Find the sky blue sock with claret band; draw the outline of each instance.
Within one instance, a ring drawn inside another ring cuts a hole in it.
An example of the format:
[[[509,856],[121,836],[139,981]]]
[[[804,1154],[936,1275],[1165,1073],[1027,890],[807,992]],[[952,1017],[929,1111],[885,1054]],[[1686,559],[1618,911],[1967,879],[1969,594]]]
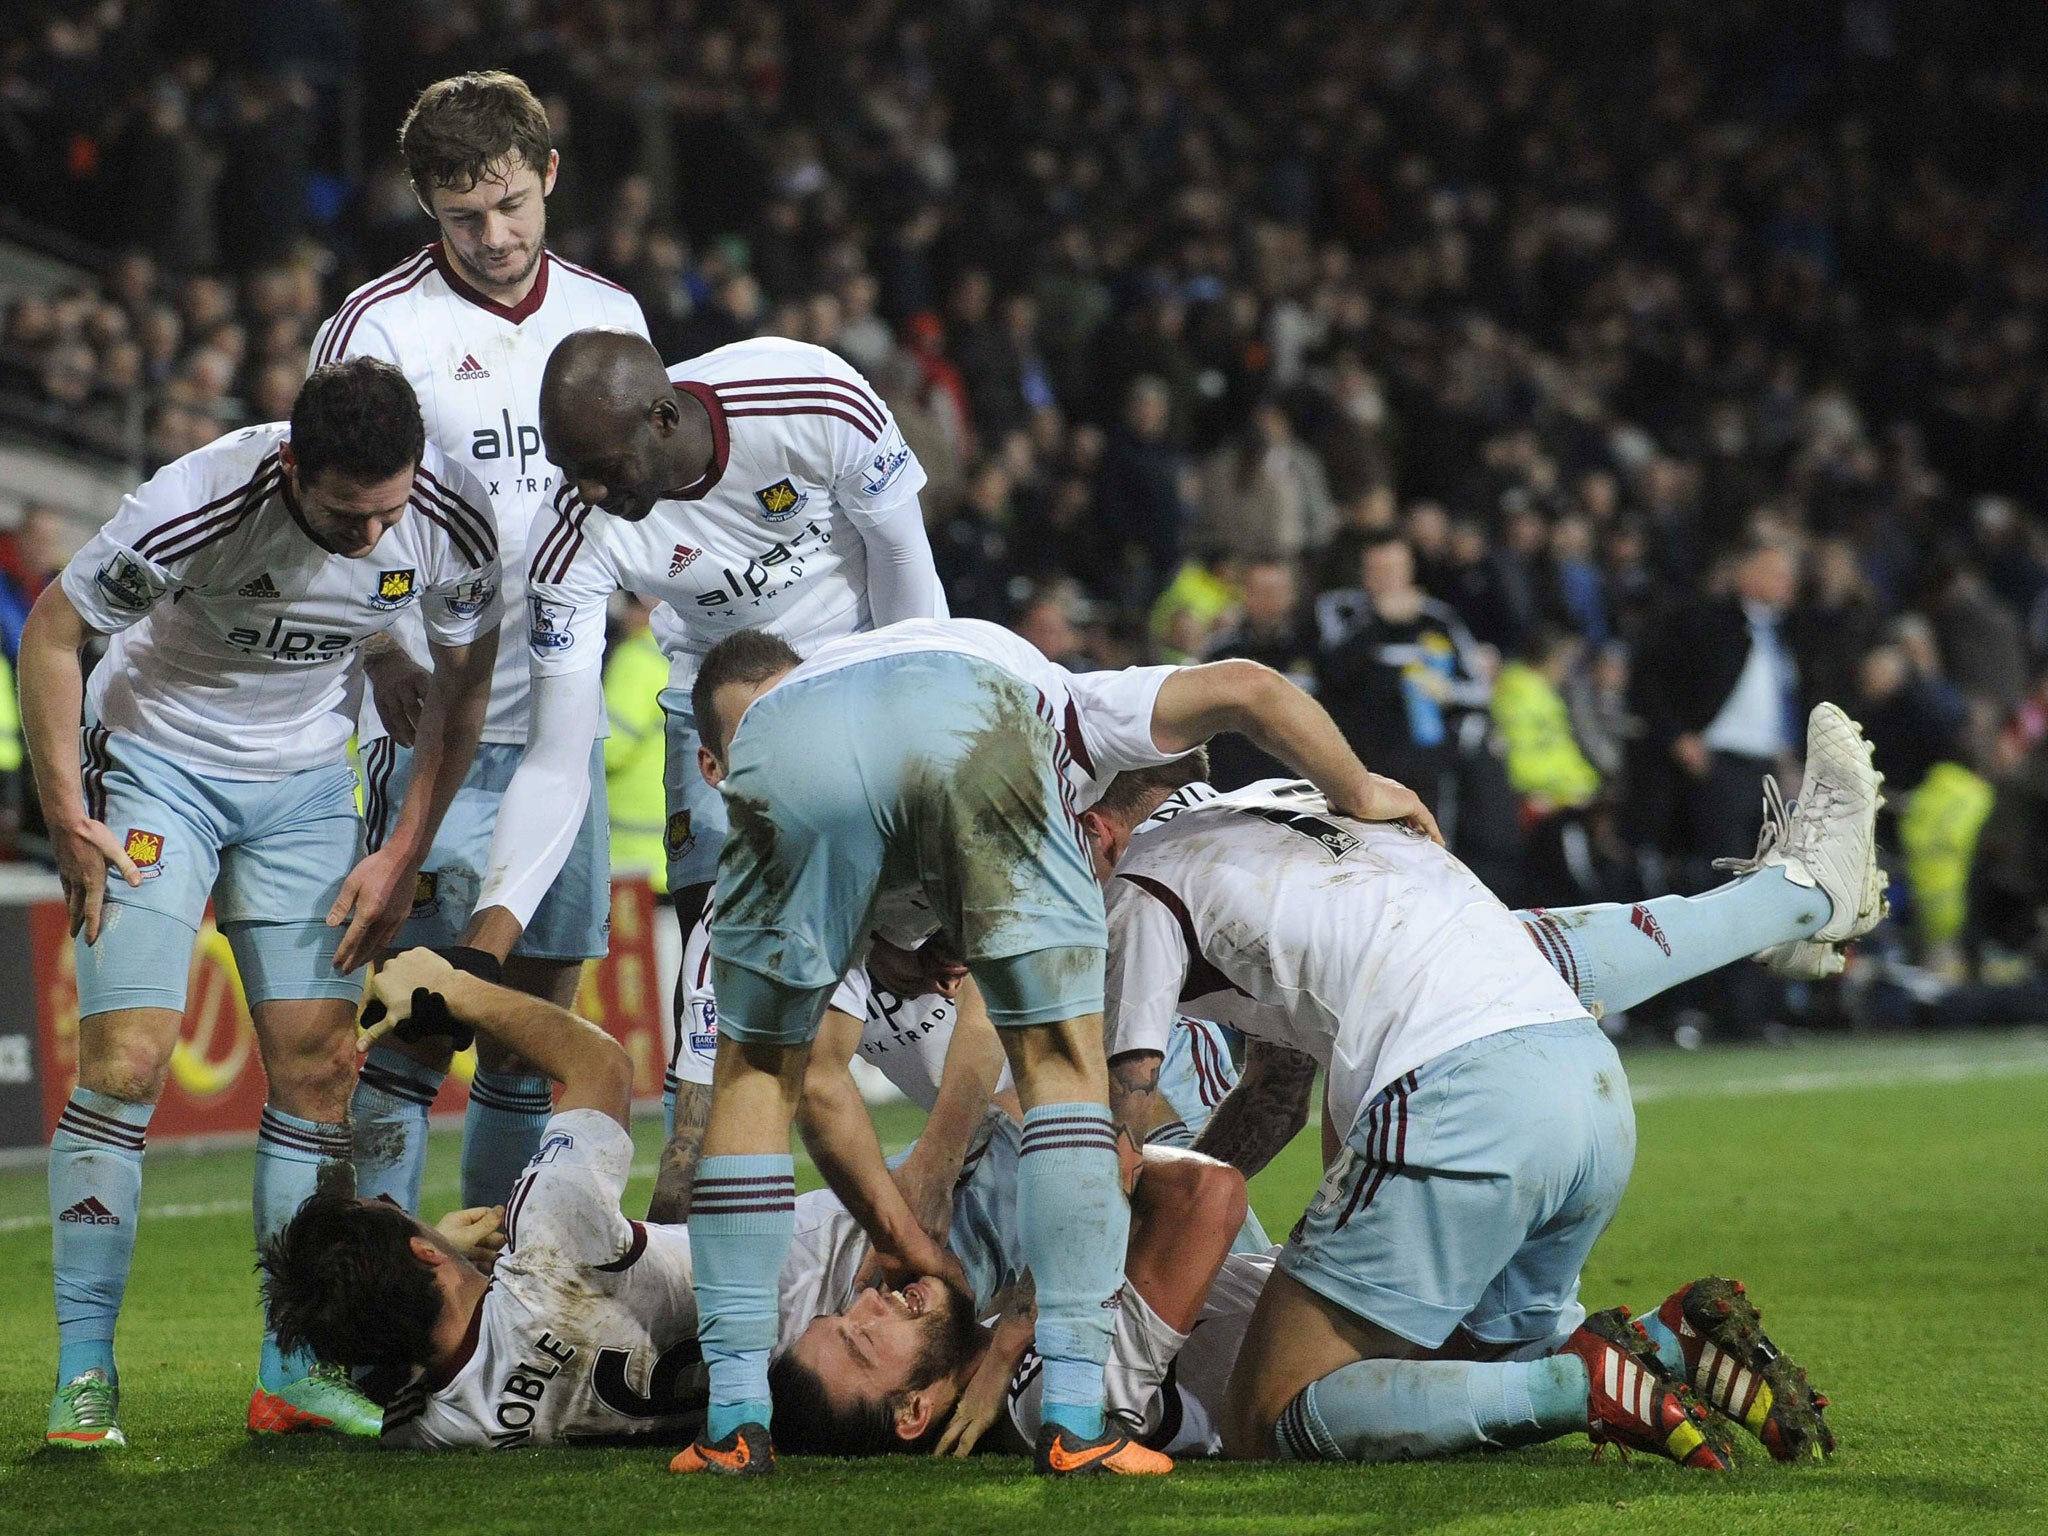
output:
[[[116,1382],[112,1340],[134,1254],[146,1133],[154,1105],[130,1103],[77,1086],[66,1105],[52,1139],[48,1167],[55,1301],[59,1340],[58,1385],[96,1367]]]
[[[1590,1011],[1596,1002],[1607,1015],[1623,1012],[1675,986],[1785,942],[1809,938],[1830,920],[1833,904],[1821,889],[1800,886],[1775,867],[1743,877],[1697,897],[1666,896],[1628,906],[1613,904],[1516,912],[1534,942]]]
[[[1017,1205],[1022,1257],[1035,1280],[1037,1301],[1036,1346],[1043,1361],[1042,1418],[1087,1441],[1103,1434],[1104,1370],[1113,1337],[1115,1312],[1107,1305],[1121,1288],[1131,1212],[1122,1185],[1114,1129],[1106,1107],[1089,1102],[1041,1105],[1025,1115],[1019,1164]]]
[[[693,1185],[689,1221],[701,1344],[709,1372],[710,1401],[704,1437],[714,1444],[745,1423],[771,1424],[768,1358],[777,1337],[778,1279],[795,1228],[793,1160],[789,1154],[707,1156],[701,1160]]]

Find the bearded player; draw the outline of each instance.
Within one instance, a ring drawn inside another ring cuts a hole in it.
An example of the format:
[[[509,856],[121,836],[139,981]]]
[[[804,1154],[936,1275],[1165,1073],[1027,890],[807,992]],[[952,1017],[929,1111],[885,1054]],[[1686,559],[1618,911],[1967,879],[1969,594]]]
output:
[[[399,131],[399,146],[415,197],[437,226],[440,238],[348,298],[315,338],[316,362],[367,354],[403,369],[421,401],[429,442],[473,473],[496,514],[508,612],[524,615],[531,529],[561,483],[543,448],[538,418],[542,371],[557,342],[579,328],[606,325],[645,335],[640,307],[625,290],[546,249],[546,202],[560,171],[545,110],[523,81],[490,71],[440,80],[422,91]],[[481,746],[425,863],[399,946],[451,944],[472,915],[503,796],[530,737],[529,662],[523,643],[500,646]],[[507,984],[566,1007],[573,1002],[583,962],[607,953],[610,883],[601,746],[593,745],[578,766],[586,781],[583,809],[560,865],[504,964]],[[428,1110],[447,1072],[446,1054],[387,1040],[365,1062],[352,1102],[359,1192],[391,1195],[415,1211],[424,1169]],[[535,1150],[551,1109],[547,1079],[487,1046],[468,1091],[461,1174],[465,1205],[498,1204]],[[362,731],[369,846],[381,846],[412,777],[425,641],[417,623],[400,623],[368,659],[376,707],[365,712]]]

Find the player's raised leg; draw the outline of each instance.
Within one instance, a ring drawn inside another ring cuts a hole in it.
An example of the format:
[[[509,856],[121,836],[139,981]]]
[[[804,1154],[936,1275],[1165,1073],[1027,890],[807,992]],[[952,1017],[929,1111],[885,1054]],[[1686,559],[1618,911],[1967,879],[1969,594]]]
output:
[[[1788,815],[1774,781],[1766,780],[1765,828],[1754,858],[1724,861],[1740,878],[1696,897],[1666,896],[1627,906],[1612,904],[1517,913],[1534,941],[1586,1005],[1617,1014],[1696,976],[1765,952],[1776,968],[1812,979],[1841,970],[1840,945],[1869,931],[1882,918],[1884,877],[1875,860],[1875,820],[1882,782],[1860,728],[1835,705],[1817,705],[1809,720],[1806,766],[1797,803]]]

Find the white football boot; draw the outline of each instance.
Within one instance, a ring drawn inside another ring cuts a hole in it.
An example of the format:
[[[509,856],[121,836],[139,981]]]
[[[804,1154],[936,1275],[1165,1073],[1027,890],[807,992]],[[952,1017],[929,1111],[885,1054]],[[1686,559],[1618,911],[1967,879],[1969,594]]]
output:
[[[1715,860],[1715,867],[1743,874],[1778,867],[1795,883],[1823,891],[1833,904],[1829,921],[1809,939],[1772,946],[1756,957],[1780,975],[1813,981],[1837,974],[1845,967],[1842,946],[1872,930],[1887,914],[1886,876],[1876,862],[1875,823],[1883,777],[1872,765],[1872,749],[1858,725],[1838,707],[1826,702],[1816,705],[1809,718],[1805,769],[1798,798],[1788,813],[1775,778],[1764,779],[1764,824],[1754,858]]]

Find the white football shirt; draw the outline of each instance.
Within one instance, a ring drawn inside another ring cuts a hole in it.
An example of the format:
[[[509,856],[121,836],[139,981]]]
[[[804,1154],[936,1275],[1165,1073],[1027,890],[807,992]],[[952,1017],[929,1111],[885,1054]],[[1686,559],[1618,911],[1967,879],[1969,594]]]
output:
[[[531,291],[517,306],[504,306],[483,295],[457,274],[439,241],[352,293],[315,336],[314,365],[367,354],[402,368],[418,397],[429,442],[472,471],[496,515],[507,611],[524,617],[530,529],[559,488],[559,472],[546,458],[539,427],[539,393],[546,361],[558,343],[574,330],[602,326],[648,334],[638,302],[622,287],[548,252],[543,254]],[[523,744],[528,736],[530,673],[526,649],[509,630],[498,653],[483,741]],[[426,664],[424,641],[416,625],[400,625],[394,635],[418,663]],[[362,717],[365,739],[385,734],[372,707]]]
[[[1328,1070],[1330,1114],[1341,1129],[1392,1080],[1463,1043],[1521,1026],[1583,1017],[1585,1010],[1506,907],[1448,851],[1397,826],[1336,817],[1308,784],[1268,781],[1192,804],[1134,837],[1105,893],[1111,945],[1105,986],[1108,1052],[1163,1051],[1181,1006],[1310,1055]],[[1233,995],[1240,1006],[1214,1006]]]
[[[463,645],[497,626],[500,609],[497,536],[487,503],[470,473],[427,444],[403,517],[360,559],[337,555],[315,540],[286,490],[279,455],[289,423],[245,427],[167,465],[135,491],[64,569],[63,589],[88,625],[115,638],[87,685],[91,712],[110,732],[131,734],[171,759],[214,778],[263,781],[340,760],[356,722],[362,679],[356,657],[359,643],[416,610],[430,640]]]
[[[606,601],[620,588],[660,603],[653,630],[671,661],[671,685],[688,692],[702,656],[724,635],[743,628],[768,628],[800,648],[871,626],[864,531],[914,498],[927,479],[890,412],[854,368],[824,348],[770,336],[731,344],[668,370],[675,388],[701,401],[711,419],[715,456],[705,476],[682,496],[661,501],[638,523],[615,518],[585,504],[565,485],[535,530],[528,619],[534,672],[566,674],[597,666],[602,660]]]
[[[958,1010],[952,1002],[935,994],[905,998],[873,985],[864,968],[856,967],[845,976],[829,1006],[863,1022],[859,1053],[909,1100],[928,1113],[935,1104]],[[680,1035],[671,1040],[670,1072],[676,1083],[710,1084],[717,1047],[717,1005],[711,981],[710,952],[711,906],[709,902],[686,940],[682,965],[684,1002]],[[1009,1068],[1005,1066],[995,1092],[1011,1087]]]
[[[631,1169],[634,1146],[624,1128],[600,1111],[585,1109],[556,1114],[506,1204],[506,1246],[457,1358],[400,1392],[385,1412],[384,1442],[403,1448],[516,1447],[649,1435],[674,1443],[691,1439],[701,1427],[709,1380],[698,1343],[692,1262],[686,1229],[628,1221],[619,1206]]]

